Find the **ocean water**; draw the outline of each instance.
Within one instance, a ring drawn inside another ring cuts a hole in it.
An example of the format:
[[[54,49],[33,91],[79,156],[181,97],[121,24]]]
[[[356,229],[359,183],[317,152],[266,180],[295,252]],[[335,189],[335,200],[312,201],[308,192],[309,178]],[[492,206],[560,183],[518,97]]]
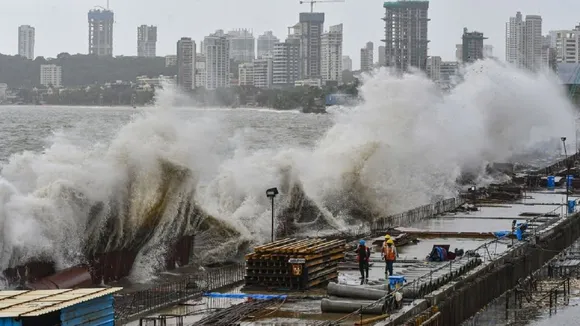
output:
[[[276,187],[280,190],[275,210],[279,219],[293,225],[296,233],[327,228],[346,231],[372,217],[394,214],[427,203],[438,198],[457,195],[457,177],[468,172],[479,177],[480,184],[491,181],[483,174],[486,162],[503,162],[521,153],[553,153],[561,136],[574,137],[574,111],[556,77],[549,74],[534,75],[491,61],[482,61],[466,69],[463,82],[450,93],[442,93],[434,83],[419,73],[398,77],[385,69],[365,78],[361,91],[364,102],[356,108],[333,108],[328,115],[315,115],[259,109],[219,109],[173,108],[173,100],[180,94],[169,88],[159,94],[156,106],[142,110],[126,108],[40,107],[0,107],[0,252],[0,270],[41,257],[50,257],[61,267],[78,264],[90,253],[129,248],[138,251],[134,279],[147,280],[159,265],[170,241],[183,234],[199,232],[197,239],[208,242],[207,261],[222,260],[238,254],[240,243],[260,243],[270,238],[270,203],[264,194],[267,188]]]

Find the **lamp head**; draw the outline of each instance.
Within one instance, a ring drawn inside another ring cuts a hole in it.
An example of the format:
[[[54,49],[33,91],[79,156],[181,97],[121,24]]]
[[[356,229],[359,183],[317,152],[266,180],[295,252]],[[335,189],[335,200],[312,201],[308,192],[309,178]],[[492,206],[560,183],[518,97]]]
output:
[[[277,188],[273,187],[275,188],[271,188],[266,190],[266,194],[268,198],[272,198],[276,196],[279,193]]]
[[[561,141],[564,142],[566,141],[566,137],[561,137]]]

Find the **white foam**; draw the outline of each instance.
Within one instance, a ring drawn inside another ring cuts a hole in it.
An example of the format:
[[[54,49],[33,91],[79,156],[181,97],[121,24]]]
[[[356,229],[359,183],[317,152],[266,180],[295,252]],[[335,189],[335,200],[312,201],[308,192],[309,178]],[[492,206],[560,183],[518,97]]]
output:
[[[69,141],[75,136],[60,132],[51,139],[51,145],[42,153],[23,152],[13,155],[3,167],[0,182],[0,221],[2,228],[0,269],[19,264],[30,258],[44,255],[53,257],[61,267],[76,263],[80,253],[97,250],[99,238],[106,237],[109,249],[136,238],[139,229],[147,225],[154,203],[164,202],[158,228],[138,258],[137,265],[142,267],[136,277],[146,279],[143,267],[166,248],[158,245],[184,227],[189,218],[179,208],[183,201],[193,201],[210,214],[231,224],[246,238],[258,242],[270,239],[270,204],[263,191],[275,185],[282,189],[289,184],[300,184],[307,196],[318,205],[327,221],[335,228],[353,228],[345,220],[348,214],[347,200],[364,203],[370,210],[387,215],[424,204],[436,197],[454,195],[457,190],[455,181],[464,170],[480,172],[486,162],[508,160],[513,154],[545,146],[548,138],[574,137],[573,109],[555,76],[548,74],[533,75],[492,61],[482,61],[468,68],[462,83],[449,93],[442,93],[435,84],[419,73],[398,77],[383,69],[367,79],[360,90],[365,102],[355,108],[334,111],[335,124],[317,144],[314,149],[292,148],[252,151],[247,143],[247,132],[226,140],[219,121],[204,119],[185,121],[170,108],[176,92],[169,90],[160,93],[156,107],[147,110],[121,129],[110,144],[89,145],[90,142]],[[113,217],[116,227],[115,232],[101,233],[106,222]],[[278,211],[291,201],[283,192],[278,199]],[[162,201],[160,189],[171,183],[170,196]],[[171,179],[161,163],[170,166],[171,173],[186,173]],[[99,203],[104,203],[100,213],[90,215],[90,209]]]

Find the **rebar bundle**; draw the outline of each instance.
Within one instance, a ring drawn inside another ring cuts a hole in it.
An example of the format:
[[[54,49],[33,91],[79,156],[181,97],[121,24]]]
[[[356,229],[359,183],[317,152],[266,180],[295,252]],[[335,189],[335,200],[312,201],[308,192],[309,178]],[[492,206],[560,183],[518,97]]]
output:
[[[330,240],[315,238],[302,240],[292,239],[284,239],[254,248],[254,253],[246,255],[246,286],[251,287],[269,288],[287,290],[306,290],[318,285],[322,285],[338,278],[338,263],[345,259],[345,239]]]
[[[254,301],[250,301],[231,306],[229,308],[223,309],[191,325],[200,326],[208,325],[215,326],[229,326],[236,325],[249,316],[254,314],[259,311],[263,310],[281,301],[277,299],[271,299],[273,300]]]

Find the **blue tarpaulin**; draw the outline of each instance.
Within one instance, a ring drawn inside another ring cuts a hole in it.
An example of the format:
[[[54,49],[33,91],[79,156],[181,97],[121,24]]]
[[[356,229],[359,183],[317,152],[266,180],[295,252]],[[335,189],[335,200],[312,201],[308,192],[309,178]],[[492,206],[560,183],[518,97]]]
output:
[[[523,238],[523,231],[519,227],[517,228],[515,233],[518,241],[521,241]]]
[[[526,224],[518,223],[516,225],[516,229],[514,233],[515,234],[517,239],[520,241],[523,239],[523,234],[522,227],[526,228]],[[494,234],[497,238],[503,238],[513,233],[510,231],[498,231],[494,232]]]
[[[210,293],[204,293],[203,295],[207,297],[222,298],[229,298],[242,299],[249,298],[257,300],[263,300],[282,299],[286,299],[288,295],[273,295],[255,294],[233,293],[220,293],[212,292]]]
[[[495,233],[494,231],[494,236],[496,236],[498,238],[502,238],[507,236],[512,233],[509,231],[496,231]]]
[[[576,204],[576,200],[574,199],[569,199],[568,202],[568,214],[573,214],[575,211]]]

